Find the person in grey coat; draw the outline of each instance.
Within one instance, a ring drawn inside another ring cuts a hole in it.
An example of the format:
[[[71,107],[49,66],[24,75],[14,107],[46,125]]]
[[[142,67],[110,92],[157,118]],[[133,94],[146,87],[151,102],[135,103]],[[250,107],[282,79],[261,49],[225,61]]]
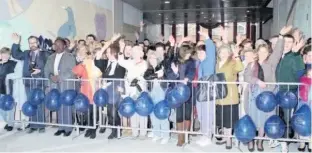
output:
[[[270,47],[266,44],[262,44],[257,47],[256,51],[258,59],[257,61],[262,69],[263,78],[259,79],[259,76],[255,76],[254,70],[255,68],[248,65],[244,73],[244,80],[248,83],[250,83],[248,88],[244,91],[245,107],[245,112],[249,112],[249,114],[252,118],[256,125],[259,131],[258,136],[263,138],[264,134],[264,129],[263,129],[265,121],[271,116],[275,114],[275,111],[270,112],[266,113],[259,110],[255,106],[255,100],[258,94],[264,91],[269,91],[276,92],[278,86],[270,84],[265,83],[276,83],[275,72],[278,64],[282,56],[284,48],[284,40],[283,35],[289,33],[292,28],[291,26],[281,28],[280,35],[272,51]],[[257,140],[257,147],[258,151],[264,151],[263,144],[263,140]],[[249,147],[250,150],[253,150],[253,147]]]
[[[50,56],[49,57],[46,64],[44,68],[45,76],[47,78],[50,80],[48,84],[47,85],[49,89],[57,89],[61,92],[65,90],[71,89],[75,89],[75,82],[73,81],[65,81],[68,79],[75,79],[75,77],[73,73],[72,72],[73,67],[76,65],[76,60],[74,56],[66,51],[66,47],[64,39],[58,37],[55,41],[55,53]],[[72,117],[72,107],[70,106],[66,106],[62,105],[60,109],[57,113],[58,113],[58,123],[61,124],[71,125],[73,124]],[[60,126],[58,130],[54,135],[57,136],[64,134],[64,136],[68,136],[70,135],[72,131],[72,127],[66,127]]]

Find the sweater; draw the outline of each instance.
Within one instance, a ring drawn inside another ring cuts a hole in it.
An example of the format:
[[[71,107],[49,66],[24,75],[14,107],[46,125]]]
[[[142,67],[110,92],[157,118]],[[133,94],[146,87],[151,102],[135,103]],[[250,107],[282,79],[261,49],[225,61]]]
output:
[[[198,70],[198,79],[201,79],[203,77],[209,76],[215,73],[216,57],[216,47],[212,40],[211,39],[207,39],[205,42],[206,50],[206,58],[202,61],[199,63]]]
[[[299,83],[298,72],[305,69],[305,66],[302,58],[300,54],[292,52],[288,52],[290,53],[286,53],[279,63],[276,70],[276,80],[277,82],[288,83]],[[289,90],[295,90],[297,89],[297,85],[281,85],[280,88],[280,90],[284,91]]]

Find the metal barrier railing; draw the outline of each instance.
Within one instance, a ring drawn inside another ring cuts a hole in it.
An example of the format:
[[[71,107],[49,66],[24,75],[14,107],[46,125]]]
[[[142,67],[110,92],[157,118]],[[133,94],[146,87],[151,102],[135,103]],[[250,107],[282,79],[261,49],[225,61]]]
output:
[[[146,136],[149,131],[159,136],[171,137],[170,134],[184,134],[187,143],[190,135],[204,135],[210,137],[221,137],[223,138],[234,137],[233,130],[235,123],[243,115],[247,114],[251,116],[261,134],[254,139],[271,140],[271,139],[263,135],[263,122],[271,115],[278,114],[283,111],[278,107],[273,112],[266,114],[256,109],[255,105],[247,102],[254,101],[256,96],[261,92],[266,91],[271,91],[276,94],[282,85],[284,90],[291,90],[298,94],[298,87],[302,84],[294,83],[266,83],[266,88],[259,88],[255,85],[242,82],[218,82],[196,81],[187,84],[190,89],[191,95],[187,102],[177,108],[171,109],[170,116],[164,120],[157,119],[153,113],[146,116],[141,116],[136,113],[131,117],[123,117],[118,111],[120,103],[125,97],[130,97],[135,100],[140,94],[139,90],[146,91],[149,93],[155,105],[160,101],[165,99],[167,92],[176,84],[184,82],[180,80],[165,80],[139,81],[140,90],[137,86],[130,86],[131,82],[125,79],[107,79],[91,80],[70,79],[56,84],[47,79],[31,78],[20,78],[12,81],[23,81],[27,97],[29,98],[31,90],[38,87],[47,93],[52,89],[56,88],[61,92],[68,89],[72,89],[78,92],[82,92],[91,100],[95,92],[100,88],[104,88],[108,92],[109,98],[109,104],[104,107],[99,107],[91,102],[87,112],[83,113],[78,112],[74,106],[61,106],[60,111],[56,112],[50,111],[45,108],[44,103],[42,103],[41,110],[37,110],[36,115],[31,117],[29,121],[23,120],[21,107],[15,109],[22,116],[15,116],[14,122],[40,125],[45,126],[57,126],[62,127],[94,129],[98,128],[108,128],[117,129],[118,138],[129,136],[135,137],[138,136]],[[225,84],[227,88],[227,96],[222,99],[207,100],[207,102],[198,102],[196,99],[196,85],[205,84],[209,87],[207,94],[208,98],[212,94],[216,97],[218,85]],[[279,141],[296,142],[308,142],[311,140],[302,139],[298,137],[291,138],[288,134],[283,138],[275,139]],[[290,117],[286,118],[287,133],[291,132]],[[184,122],[183,127],[175,126],[177,122],[179,123]],[[90,85],[90,90],[85,90],[86,84]],[[190,121],[190,125],[183,121]],[[294,112],[292,108],[290,115]],[[16,102],[21,104],[25,102]]]

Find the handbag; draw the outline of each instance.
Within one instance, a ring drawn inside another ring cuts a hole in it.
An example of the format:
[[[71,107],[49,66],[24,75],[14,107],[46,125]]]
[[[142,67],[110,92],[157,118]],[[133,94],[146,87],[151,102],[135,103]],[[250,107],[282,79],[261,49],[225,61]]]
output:
[[[196,100],[199,102],[206,102],[219,99],[222,99],[226,97],[228,93],[227,86],[226,84],[215,84],[212,82],[226,82],[225,76],[224,73],[216,73],[218,74],[213,74],[209,76],[201,78],[200,81],[207,81],[210,83],[199,83],[196,90]]]

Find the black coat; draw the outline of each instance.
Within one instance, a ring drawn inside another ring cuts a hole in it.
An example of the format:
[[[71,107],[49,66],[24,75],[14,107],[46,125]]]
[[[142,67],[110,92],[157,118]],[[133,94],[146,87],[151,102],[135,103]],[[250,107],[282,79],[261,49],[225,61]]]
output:
[[[8,62],[1,64],[0,65],[0,94],[7,94],[6,92],[6,88],[5,81],[7,74],[14,73],[15,65],[16,67],[17,62],[10,60]]]

